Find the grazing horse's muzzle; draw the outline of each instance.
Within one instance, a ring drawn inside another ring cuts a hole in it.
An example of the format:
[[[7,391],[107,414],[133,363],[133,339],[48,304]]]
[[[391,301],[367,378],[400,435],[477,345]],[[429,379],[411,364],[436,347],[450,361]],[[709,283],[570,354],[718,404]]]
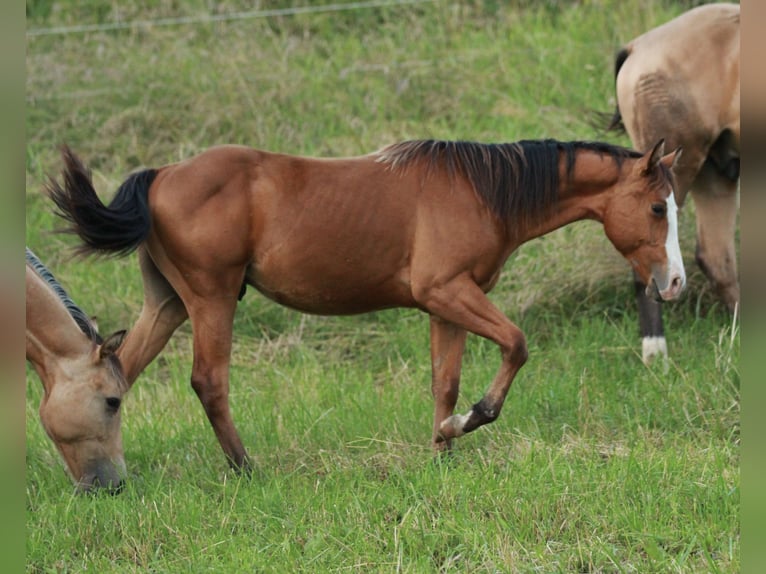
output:
[[[84,474],[77,483],[77,490],[81,493],[87,493],[104,492],[114,495],[119,494],[125,488],[125,481],[123,477],[125,473],[124,462],[120,461],[116,464],[109,462],[100,461],[94,463],[89,471]]]
[[[656,278],[653,277],[646,288],[646,295],[658,301],[665,301],[677,299],[685,288],[686,283],[685,274],[682,272],[675,272],[670,275],[670,278],[662,287],[658,285]]]

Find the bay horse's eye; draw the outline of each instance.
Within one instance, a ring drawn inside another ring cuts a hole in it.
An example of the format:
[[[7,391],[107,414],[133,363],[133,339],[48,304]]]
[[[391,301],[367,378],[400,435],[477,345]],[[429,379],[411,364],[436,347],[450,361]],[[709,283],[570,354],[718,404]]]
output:
[[[114,413],[117,412],[121,404],[120,398],[116,397],[107,397],[106,402],[108,409]]]
[[[659,217],[664,217],[666,214],[666,205],[663,203],[656,203],[652,204],[651,209],[653,214]]]

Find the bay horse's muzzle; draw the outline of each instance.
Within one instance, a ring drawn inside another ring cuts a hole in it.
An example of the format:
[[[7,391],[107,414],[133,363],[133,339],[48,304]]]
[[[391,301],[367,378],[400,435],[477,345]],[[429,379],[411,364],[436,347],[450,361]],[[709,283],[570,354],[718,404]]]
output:
[[[652,278],[645,291],[647,296],[657,301],[667,301],[677,299],[684,290],[686,283],[684,273],[677,273],[672,274],[670,279],[665,286],[661,287],[658,285],[655,277]]]

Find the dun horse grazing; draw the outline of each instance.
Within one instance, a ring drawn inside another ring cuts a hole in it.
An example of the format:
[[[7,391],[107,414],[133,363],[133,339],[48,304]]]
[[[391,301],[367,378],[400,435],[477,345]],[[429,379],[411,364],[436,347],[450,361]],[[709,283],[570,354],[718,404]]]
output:
[[[636,150],[648,150],[658,138],[665,137],[669,145],[684,147],[676,169],[676,200],[681,207],[690,189],[696,208],[697,232],[696,260],[730,311],[736,312],[740,296],[736,264],[735,240],[740,156],[740,83],[739,60],[740,49],[739,4],[711,4],[695,8],[633,40],[617,54],[615,69],[618,108],[608,129],[625,127]],[[649,361],[654,355],[667,353],[660,305],[646,298],[642,279],[637,276],[637,291],[644,360]]]
[[[351,314],[395,307],[416,307],[430,315],[433,396],[435,408],[432,442],[437,451],[451,446],[451,440],[497,419],[515,374],[528,359],[524,333],[486,298],[511,252],[524,242],[576,220],[590,218],[603,222],[607,236],[657,295],[669,300],[678,296],[686,281],[679,250],[671,168],[677,154],[664,155],[662,141],[646,155],[606,144],[546,140],[499,144],[409,140],[364,156],[338,159],[302,158],[235,146],[214,147],[189,160],[133,174],[122,184],[108,208],[97,198],[88,170],[68,148],[64,148],[64,185],[51,181],[47,192],[83,242],[80,252],[123,254],[137,248],[145,292],[144,306],[120,353],[129,383],[160,352],[176,328],[189,316],[192,322],[194,356],[191,381],[230,463],[239,468],[250,464],[228,409],[229,368],[234,310],[247,284],[284,306],[315,314]],[[454,414],[467,331],[492,340],[501,350],[501,367],[485,395],[467,414]]]
[[[44,394],[40,407],[40,414],[43,426],[61,454],[78,488],[83,491],[104,488],[114,492],[121,490],[125,473],[120,426],[120,406],[122,398],[128,388],[116,352],[124,338],[126,331],[120,331],[103,340],[85,314],[76,306],[53,276],[27,247],[26,254],[26,358],[30,361],[43,384]]]

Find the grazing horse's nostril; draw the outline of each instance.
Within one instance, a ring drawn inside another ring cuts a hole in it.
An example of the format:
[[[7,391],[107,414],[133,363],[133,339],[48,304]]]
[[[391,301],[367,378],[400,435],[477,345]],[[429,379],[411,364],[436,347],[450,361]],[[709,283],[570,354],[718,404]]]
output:
[[[110,494],[115,495],[119,494],[124,490],[126,483],[124,479],[121,479],[118,484],[114,487],[112,487],[109,491]]]

